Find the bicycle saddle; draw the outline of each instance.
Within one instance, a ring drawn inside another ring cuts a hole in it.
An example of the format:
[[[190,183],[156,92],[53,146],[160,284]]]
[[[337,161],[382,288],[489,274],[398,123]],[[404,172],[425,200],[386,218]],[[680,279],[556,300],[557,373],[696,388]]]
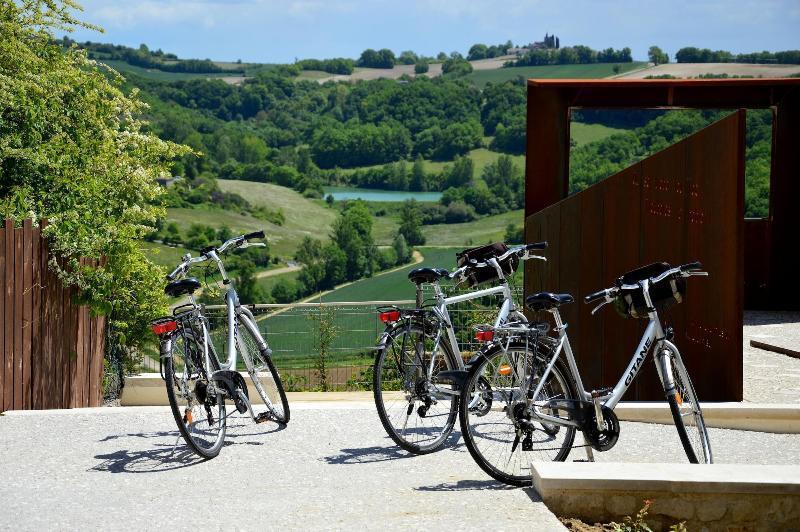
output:
[[[168,283],[164,290],[165,294],[171,297],[177,297],[184,294],[191,294],[201,287],[201,283],[194,277],[189,277]]]
[[[440,268],[418,268],[409,272],[408,279],[416,284],[425,283],[431,283],[439,280],[439,279],[448,275],[450,271]]]
[[[550,310],[554,308],[558,308],[561,304],[566,304],[574,302],[573,296],[569,294],[558,294],[547,292],[540,292],[526,297],[525,304],[530,310],[535,311]]]

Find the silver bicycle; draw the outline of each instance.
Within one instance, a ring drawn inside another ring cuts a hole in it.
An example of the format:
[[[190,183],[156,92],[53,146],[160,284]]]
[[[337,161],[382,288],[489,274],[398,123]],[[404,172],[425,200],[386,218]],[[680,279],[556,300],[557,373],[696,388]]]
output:
[[[591,313],[612,302],[620,311],[630,316],[649,320],[637,349],[623,374],[612,389],[585,391],[558,306],[574,302],[570,294],[537,293],[526,298],[526,306],[533,311],[547,311],[553,315],[556,335],[547,335],[549,325],[541,322],[494,327],[492,341],[482,350],[479,360],[473,364],[463,384],[465,390],[470,390],[480,382],[489,382],[492,407],[489,412],[477,416],[470,408],[461,408],[461,429],[470,453],[483,470],[496,479],[514,485],[530,485],[530,465],[532,461],[564,461],[573,445],[576,430],[582,431],[584,439],[593,450],[602,451],[610,450],[618,440],[620,427],[614,409],[639,372],[648,354],[652,351],[659,376],[682,444],[691,463],[712,463],[712,454],[707,431],[698,399],[677,347],[673,342],[673,329],[662,325],[658,312],[682,301],[685,294],[685,277],[706,275],[699,262],[673,267],[663,263],[656,263],[627,273],[617,280],[616,286],[593,293],[585,298],[586,303],[601,302]]]
[[[169,274],[165,293],[173,298],[188,294],[190,303],[175,308],[171,317],[156,320],[151,327],[159,337],[162,371],[172,412],[181,434],[190,448],[202,457],[211,458],[218,454],[224,442],[228,414],[225,404],[226,399],[231,400],[240,414],[248,413],[255,423],[274,421],[281,424],[288,423],[290,416],[289,406],[280,378],[271,358],[271,351],[259,331],[252,313],[241,305],[220,256],[235,249],[264,246],[264,243],[249,243],[251,239],[264,238],[263,230],[232,238],[218,247],[206,247],[197,258],[187,253],[173,272]],[[195,277],[185,277],[188,271],[194,264],[214,262],[222,277],[222,284],[228,287],[224,297],[227,309],[226,360],[221,362],[214,347],[204,307],[196,302],[194,294],[202,285]],[[248,374],[254,389],[265,407],[254,406],[242,371]]]
[[[546,249],[546,242],[509,248],[499,243],[469,250],[458,255],[463,265],[452,272],[443,269],[423,268],[412,270],[408,277],[417,287],[417,308],[382,307],[378,316],[387,326],[379,341],[373,371],[373,391],[378,414],[387,433],[401,448],[416,454],[430,453],[441,448],[454,427],[458,411],[461,381],[465,375],[464,353],[459,348],[455,328],[447,307],[455,304],[492,296],[503,296],[494,322],[496,327],[528,321],[515,305],[507,277],[513,274],[521,260],[546,259],[532,254],[534,250]],[[484,282],[499,281],[499,285],[447,298],[439,285],[442,279],[465,282],[474,287]],[[478,415],[488,410],[489,404],[476,394],[467,404]],[[434,300],[432,305],[424,305],[422,287],[425,283],[433,286]],[[478,390],[488,390],[488,382],[477,382]]]

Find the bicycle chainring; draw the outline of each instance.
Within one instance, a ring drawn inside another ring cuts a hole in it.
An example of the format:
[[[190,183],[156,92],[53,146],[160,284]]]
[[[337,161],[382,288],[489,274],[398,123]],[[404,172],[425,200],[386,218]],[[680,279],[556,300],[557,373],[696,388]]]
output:
[[[594,449],[598,451],[607,451],[614,447],[618,439],[620,430],[619,421],[614,411],[605,406],[602,406],[603,419],[605,423],[605,429],[601,431],[597,428],[596,416],[591,416],[587,419],[583,428],[583,432],[588,444]]]

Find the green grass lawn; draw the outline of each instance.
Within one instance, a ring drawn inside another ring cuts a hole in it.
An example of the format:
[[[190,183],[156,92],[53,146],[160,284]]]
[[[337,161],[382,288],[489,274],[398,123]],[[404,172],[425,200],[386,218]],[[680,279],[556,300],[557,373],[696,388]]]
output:
[[[527,79],[532,78],[603,78],[615,75],[613,68],[615,64],[609,63],[596,63],[592,64],[558,65],[500,68],[492,70],[475,71],[464,77],[481,88],[489,82],[495,83],[516,79],[520,76]],[[619,63],[621,73],[640,68],[646,64],[642,62],[633,62],[629,63]]]
[[[504,240],[506,226],[510,223],[520,226],[523,224],[523,210],[517,210],[493,216],[489,216],[470,222],[455,224],[440,224],[423,226],[423,232],[426,238],[426,244],[440,246],[458,246],[467,247],[471,245],[479,245]]]
[[[599,124],[586,124],[578,122],[570,122],[570,132],[571,138],[575,140],[578,146],[597,141],[602,140],[607,137],[623,131],[622,129],[613,128]]]

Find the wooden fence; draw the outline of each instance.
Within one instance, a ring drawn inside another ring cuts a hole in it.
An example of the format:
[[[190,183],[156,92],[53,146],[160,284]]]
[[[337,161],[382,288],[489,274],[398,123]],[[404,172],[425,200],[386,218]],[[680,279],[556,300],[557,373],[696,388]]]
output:
[[[21,228],[15,228],[13,221],[6,219],[4,228],[0,228],[0,278],[3,288],[0,299],[0,410],[67,408],[98,406],[102,403],[102,388],[105,330],[105,317],[91,317],[88,307],[73,304],[77,291],[73,288],[65,288],[48,266],[50,256],[46,240],[40,236],[40,228],[32,226],[31,220],[26,219]],[[81,264],[92,265],[92,261],[86,260]]]

